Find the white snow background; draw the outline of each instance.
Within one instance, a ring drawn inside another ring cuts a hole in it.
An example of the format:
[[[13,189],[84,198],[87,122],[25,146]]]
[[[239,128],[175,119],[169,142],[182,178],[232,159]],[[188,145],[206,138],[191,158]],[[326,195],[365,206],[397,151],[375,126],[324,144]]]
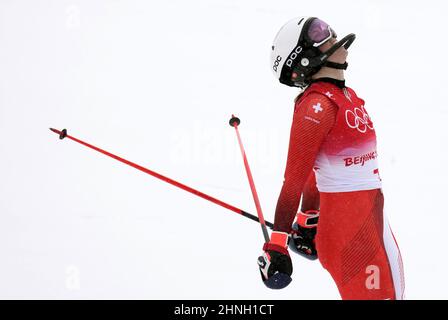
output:
[[[339,299],[338,291],[328,273],[318,263],[294,256],[293,284],[281,291],[271,291],[262,284],[256,262],[263,240],[259,224],[188,193],[69,140],[60,141],[48,128],[67,128],[69,134],[117,154],[256,215],[234,130],[227,124],[232,112],[242,119],[240,130],[266,219],[272,221],[283,178],[294,100],[297,90],[280,85],[271,74],[269,58],[271,43],[279,28],[292,17],[303,15],[318,16],[331,24],[341,38],[352,31],[358,35],[350,50],[346,81],[364,100],[376,127],[387,213],[404,258],[407,299],[447,299],[447,166],[447,78],[446,1],[331,1],[203,0],[127,1],[121,0],[47,1],[1,0],[0,13],[0,299]]]

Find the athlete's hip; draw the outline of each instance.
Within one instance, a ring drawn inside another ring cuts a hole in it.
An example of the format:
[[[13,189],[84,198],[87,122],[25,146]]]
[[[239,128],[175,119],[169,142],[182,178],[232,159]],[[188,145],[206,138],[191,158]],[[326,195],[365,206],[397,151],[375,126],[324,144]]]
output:
[[[332,193],[320,192],[320,212],[318,228],[316,237],[317,245],[320,242],[331,242],[330,246],[336,250],[338,247],[342,248],[346,243],[351,241],[364,232],[368,233],[369,237],[381,237],[383,226],[383,214],[384,198],[381,189],[375,189],[371,190],[367,190],[348,192],[340,192]]]

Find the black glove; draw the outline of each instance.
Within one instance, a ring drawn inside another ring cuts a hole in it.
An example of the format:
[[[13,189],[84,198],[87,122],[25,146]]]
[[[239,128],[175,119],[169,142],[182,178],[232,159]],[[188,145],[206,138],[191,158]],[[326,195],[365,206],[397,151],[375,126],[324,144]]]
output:
[[[319,214],[319,210],[310,210],[303,212],[299,211],[297,214],[295,220],[292,226],[291,235],[291,241],[289,242],[289,246],[292,251],[308,259],[313,260],[317,260],[317,253],[315,243],[315,237],[317,230],[317,226]]]
[[[287,286],[292,281],[291,277],[293,269],[291,259],[287,250],[289,235],[286,233],[274,231],[272,233],[270,242],[263,245],[263,255],[258,258],[258,263],[262,279],[262,280],[267,287],[271,289],[281,289]]]

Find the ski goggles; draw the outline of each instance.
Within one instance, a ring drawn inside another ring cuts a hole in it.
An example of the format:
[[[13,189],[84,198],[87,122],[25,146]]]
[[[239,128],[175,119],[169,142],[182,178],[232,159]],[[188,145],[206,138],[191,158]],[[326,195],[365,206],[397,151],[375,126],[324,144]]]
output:
[[[306,40],[314,47],[318,47],[326,42],[332,38],[337,38],[336,32],[325,22],[317,18],[311,20],[306,33]]]

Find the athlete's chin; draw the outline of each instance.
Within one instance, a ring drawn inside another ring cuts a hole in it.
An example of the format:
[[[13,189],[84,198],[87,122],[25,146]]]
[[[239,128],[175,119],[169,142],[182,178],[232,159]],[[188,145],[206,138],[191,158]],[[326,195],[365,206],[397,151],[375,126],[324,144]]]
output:
[[[341,55],[341,59],[345,60],[344,61],[345,63],[348,56],[348,52],[343,46],[342,48]]]
[[[348,52],[345,48],[341,47],[340,49],[336,51],[334,55],[330,56],[331,57],[327,60],[329,61],[342,64],[346,62],[348,56]]]

